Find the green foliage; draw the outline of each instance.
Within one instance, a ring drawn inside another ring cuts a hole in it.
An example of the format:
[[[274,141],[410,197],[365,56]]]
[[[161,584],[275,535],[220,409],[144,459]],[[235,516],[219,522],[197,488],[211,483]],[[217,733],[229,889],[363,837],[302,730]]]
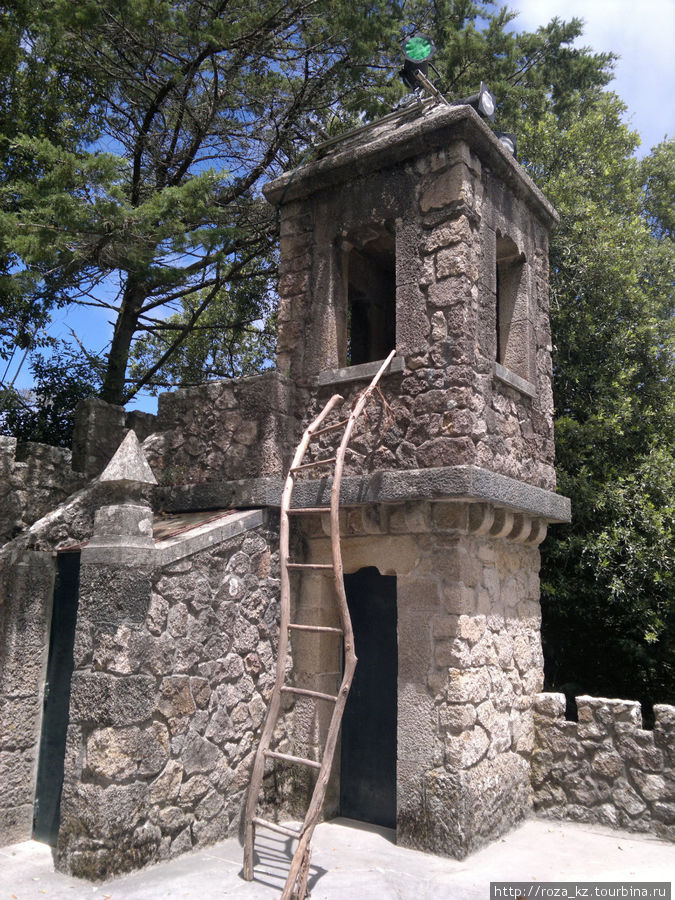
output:
[[[417,30],[430,34],[437,48],[438,87],[455,98],[473,93],[484,79],[500,101],[495,128],[518,132],[520,161],[562,214],[551,240],[551,293],[559,489],[573,499],[573,524],[551,529],[542,551],[543,630],[550,686],[574,682],[593,693],[672,702],[673,357],[672,329],[674,145],[664,141],[641,163],[632,156],[637,139],[622,122],[624,107],[607,88],[614,58],[576,45],[582,22],[554,20],[533,34],[513,30],[513,14],[490,1],[438,0],[433,4],[342,0],[251,4],[213,0],[12,0],[0,13],[0,359],[17,349],[44,346],[51,311],[67,303],[88,303],[108,309],[115,329],[104,363],[81,356],[36,356],[37,389],[26,410],[12,393],[3,426],[22,436],[63,441],[72,404],[92,385],[109,401],[122,403],[138,391],[260,370],[273,348],[274,314],[268,298],[275,271],[276,219],[259,194],[262,180],[300,163],[318,140],[388,110],[403,91],[395,76],[401,39]]]
[[[556,406],[556,446],[559,489],[573,499],[572,526],[552,529],[542,549],[543,629],[549,682],[555,687],[572,683],[591,693],[634,698],[649,703],[673,701],[674,588],[672,563],[674,474],[673,323],[672,315],[673,243],[660,217],[669,211],[665,173],[672,167],[674,144],[663,144],[641,164],[631,156],[636,139],[621,122],[622,106],[616,98],[605,94],[563,129],[552,115],[523,129],[524,149],[542,188],[561,213],[561,223],[551,240],[551,310],[554,339],[554,395]]]
[[[228,288],[258,259],[267,257],[275,239],[276,219],[259,194],[260,180],[297,162],[339,106],[348,118],[365,105],[374,111],[392,91],[377,64],[398,36],[397,5],[321,0],[308,4],[295,0],[281,6],[268,0],[255,5],[217,0],[82,0],[39,0],[30,7],[17,3],[10,15],[11,47],[21,76],[15,84],[6,72],[2,116],[8,121],[16,108],[28,110],[40,75],[54,88],[57,114],[42,127],[27,114],[8,134],[5,149],[6,174],[0,184],[0,302],[9,324],[2,336],[8,354],[12,342],[35,345],[53,307],[76,301],[110,309],[115,326],[101,388],[103,398],[119,404],[129,399],[153,377],[140,370],[141,351],[136,356],[133,384],[126,375],[133,339],[151,334],[171,315],[188,308],[195,328],[212,300],[229,296]],[[178,353],[190,330],[178,329],[169,349]]]
[[[202,383],[211,379],[233,378],[259,373],[271,365],[276,346],[276,311],[265,277],[252,275],[242,284],[231,284],[211,301],[196,326],[191,323],[204,298],[199,293],[184,299],[181,312],[173,314],[152,333],[136,341],[131,354],[130,378],[134,378],[137,373],[145,373],[149,390],[154,394],[173,386],[185,387]],[[170,352],[175,333],[186,329],[186,337],[177,351]]]
[[[74,422],[74,411],[79,401],[92,396],[101,380],[103,367],[100,361],[73,351],[69,346],[60,343],[49,354],[37,353],[32,357],[31,368],[35,386],[30,392],[9,390],[0,391],[0,433],[12,435],[22,441],[34,441],[55,446],[70,447]]]

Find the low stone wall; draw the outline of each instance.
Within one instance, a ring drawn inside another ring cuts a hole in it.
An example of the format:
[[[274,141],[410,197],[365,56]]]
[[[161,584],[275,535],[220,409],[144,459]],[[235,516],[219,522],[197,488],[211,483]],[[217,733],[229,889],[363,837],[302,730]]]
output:
[[[230,480],[282,474],[288,461],[291,407],[291,383],[275,371],[258,376],[212,383],[160,395],[155,433],[144,442],[144,451],[159,483],[165,485]]]
[[[534,717],[536,740],[532,763],[535,811],[542,815],[601,824],[654,834],[675,841],[675,706],[654,705],[655,724],[653,731],[642,729],[641,707],[639,702],[577,696],[578,722],[564,720],[565,698],[563,694],[541,693],[535,698]]]
[[[7,542],[63,502],[65,498],[85,484],[88,478],[71,470],[71,452],[67,449],[31,442],[19,444],[15,438],[0,436],[0,544]]]
[[[273,682],[275,645],[278,629],[278,536],[262,525],[152,572],[146,568],[87,564],[83,553],[73,679],[57,861],[58,867],[81,877],[98,879],[215,842],[238,831],[243,796],[248,785],[256,742]]]

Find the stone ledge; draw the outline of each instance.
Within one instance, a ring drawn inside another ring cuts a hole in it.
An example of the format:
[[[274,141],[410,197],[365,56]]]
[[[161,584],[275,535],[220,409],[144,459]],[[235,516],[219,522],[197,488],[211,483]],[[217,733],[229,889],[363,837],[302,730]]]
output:
[[[204,524],[174,537],[155,543],[155,547],[139,546],[128,539],[106,545],[100,544],[95,545],[89,544],[82,549],[82,563],[89,565],[128,565],[132,563],[137,566],[162,567],[264,524],[264,512],[261,508],[231,513],[225,520],[219,519]]]
[[[324,386],[368,379],[372,379],[385,360],[379,360],[358,365],[323,371],[315,379],[316,386]],[[405,367],[404,358],[396,356],[392,361],[383,377],[395,373],[403,372]]]
[[[532,398],[537,397],[537,390],[534,384],[523,378],[497,362],[494,363],[494,372],[495,378],[503,383]]]
[[[175,537],[163,541],[156,546],[157,564],[161,566],[174,562],[179,559],[222,542],[246,531],[256,528],[263,524],[265,514],[261,508],[233,513],[224,520],[218,520],[207,523]]]
[[[552,522],[565,523],[571,520],[570,498],[471,465],[401,471],[381,471],[363,476],[347,476],[342,481],[341,504],[355,506],[373,503],[393,503],[417,500],[459,500],[482,501]],[[258,478],[230,482],[206,483],[157,488],[154,493],[155,503],[167,512],[251,506],[279,507],[283,485],[281,478]],[[294,493],[294,504],[300,506],[329,506],[332,478],[299,482]]]

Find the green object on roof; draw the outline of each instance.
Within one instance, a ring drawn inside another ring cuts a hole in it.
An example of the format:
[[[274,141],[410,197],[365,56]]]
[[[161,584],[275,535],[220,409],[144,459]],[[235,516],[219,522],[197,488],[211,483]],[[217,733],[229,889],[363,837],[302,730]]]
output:
[[[432,44],[430,40],[423,36],[416,35],[406,41],[404,48],[406,56],[417,63],[425,60],[431,56],[432,50]]]

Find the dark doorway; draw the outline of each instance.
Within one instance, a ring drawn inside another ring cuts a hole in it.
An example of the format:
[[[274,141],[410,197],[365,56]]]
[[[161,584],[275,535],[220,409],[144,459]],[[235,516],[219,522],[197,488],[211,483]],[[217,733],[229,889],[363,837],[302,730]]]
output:
[[[396,576],[381,576],[376,568],[368,567],[344,578],[346,593],[354,630],[356,651],[358,662],[342,723],[340,794],[340,815],[391,828],[396,826],[397,694],[397,633]]]
[[[33,838],[54,846],[58,835],[61,795],[64,773],[64,762],[69,711],[71,679],[73,670],[73,651],[78,601],[80,558],[79,552],[66,552],[58,555],[54,593],[40,745],[39,753],[33,831]]]

